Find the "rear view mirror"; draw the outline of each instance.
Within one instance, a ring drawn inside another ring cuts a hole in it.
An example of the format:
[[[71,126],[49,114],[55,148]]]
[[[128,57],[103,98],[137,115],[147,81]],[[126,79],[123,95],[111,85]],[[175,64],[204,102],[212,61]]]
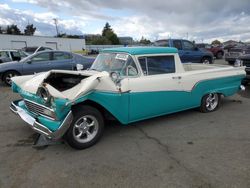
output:
[[[85,67],[81,64],[78,64],[77,63],[76,68],[77,71],[85,69],[83,68]]]

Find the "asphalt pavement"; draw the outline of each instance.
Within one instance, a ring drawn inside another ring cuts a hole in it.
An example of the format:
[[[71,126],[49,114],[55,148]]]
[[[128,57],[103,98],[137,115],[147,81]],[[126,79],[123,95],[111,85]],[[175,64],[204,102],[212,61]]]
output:
[[[46,147],[34,148],[33,144],[37,135],[18,117],[9,111],[9,105],[11,101],[20,98],[17,94],[12,93],[9,88],[0,83],[0,187],[19,187],[101,187],[146,187],[150,188],[159,187],[184,187],[211,188],[215,187],[250,188],[250,86],[247,87],[245,92],[240,92],[234,96],[228,98],[224,98],[220,109],[212,113],[201,113],[195,109],[156,118],[124,126],[116,122],[106,125],[103,137],[99,143],[88,149],[80,151],[74,150],[64,143],[59,143]],[[219,63],[225,64],[221,59]]]

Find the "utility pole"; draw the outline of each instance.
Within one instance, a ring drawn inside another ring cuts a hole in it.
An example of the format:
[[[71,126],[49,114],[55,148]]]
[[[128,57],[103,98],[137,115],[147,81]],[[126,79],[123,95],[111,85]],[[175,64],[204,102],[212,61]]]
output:
[[[59,36],[58,27],[58,19],[56,18],[52,19],[54,20],[54,22],[56,29],[57,36]]]
[[[187,31],[186,36],[187,34],[187,41],[188,39],[188,35],[189,35]]]

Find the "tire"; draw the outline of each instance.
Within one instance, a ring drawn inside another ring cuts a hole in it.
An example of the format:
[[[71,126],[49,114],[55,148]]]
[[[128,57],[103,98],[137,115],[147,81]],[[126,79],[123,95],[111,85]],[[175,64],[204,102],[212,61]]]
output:
[[[221,95],[217,93],[209,93],[211,94],[207,94],[204,96],[203,97],[201,101],[200,111],[204,113],[216,111],[219,107],[221,103]]]
[[[228,61],[229,66],[230,65],[234,65],[234,61]]]
[[[99,110],[93,107],[89,106],[85,105],[87,106],[81,106],[77,107],[77,109],[73,111],[73,120],[68,130],[65,135],[65,138],[68,144],[72,147],[76,149],[85,149],[92,146],[98,142],[102,136],[104,129],[104,120],[102,115]]]
[[[202,64],[212,64],[212,59],[209,57],[203,57],[201,61]]]
[[[222,59],[223,58],[223,54],[220,50],[216,55],[217,60],[218,59]]]
[[[2,80],[7,86],[11,86],[12,83],[11,78],[15,76],[19,76],[21,74],[16,71],[8,71],[4,73],[2,79]]]

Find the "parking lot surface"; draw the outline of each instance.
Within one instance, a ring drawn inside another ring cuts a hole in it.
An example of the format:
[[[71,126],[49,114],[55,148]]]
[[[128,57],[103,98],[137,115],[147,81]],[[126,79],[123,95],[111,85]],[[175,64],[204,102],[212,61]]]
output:
[[[212,187],[231,187],[250,188],[250,87],[248,86],[245,91],[228,98],[224,98],[220,109],[212,113],[201,113],[195,109],[144,121],[125,126],[113,122],[107,125],[102,139],[98,144],[88,149],[80,151],[74,150],[64,143],[60,143],[46,147],[32,148],[36,134],[18,117],[9,111],[9,105],[12,100],[20,98],[8,88],[0,83],[0,187],[101,187],[197,187],[201,188]],[[223,64],[222,59],[218,62]]]

